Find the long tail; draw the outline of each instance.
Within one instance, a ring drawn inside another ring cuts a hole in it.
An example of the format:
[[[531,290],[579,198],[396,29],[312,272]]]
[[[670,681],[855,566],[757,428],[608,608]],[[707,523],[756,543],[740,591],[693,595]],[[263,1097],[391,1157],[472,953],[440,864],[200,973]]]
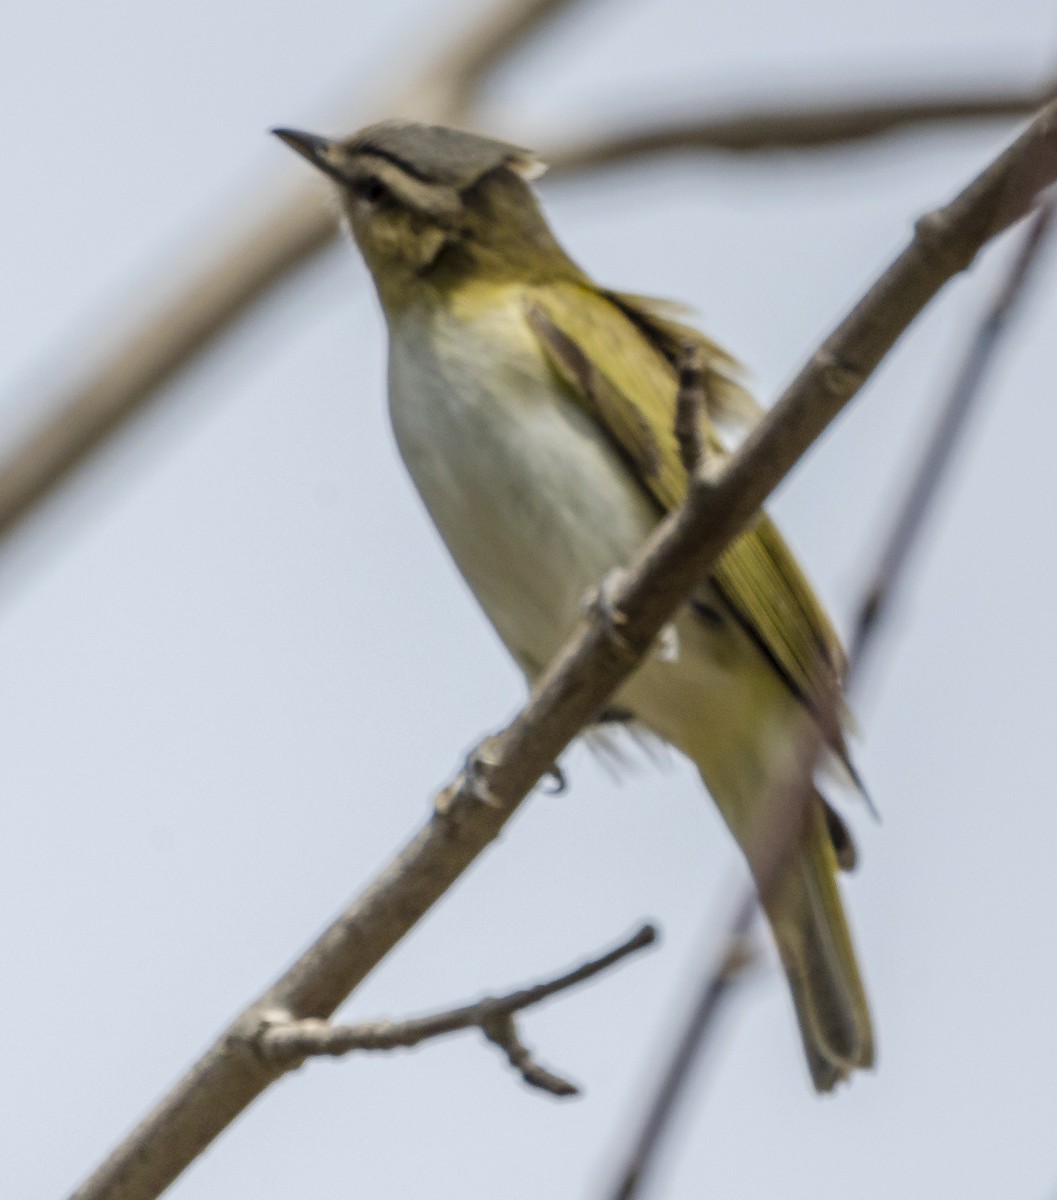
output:
[[[819,796],[804,829],[802,849],[791,865],[786,880],[765,908],[790,986],[810,1071],[816,1089],[826,1093],[857,1068],[871,1068],[874,1060],[874,1040],[870,1012],[836,878],[838,863],[823,801]]]

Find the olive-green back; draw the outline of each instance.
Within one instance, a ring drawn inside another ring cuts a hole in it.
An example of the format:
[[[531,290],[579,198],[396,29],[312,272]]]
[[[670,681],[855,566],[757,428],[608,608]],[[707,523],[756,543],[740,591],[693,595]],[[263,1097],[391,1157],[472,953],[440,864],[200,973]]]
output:
[[[712,423],[743,422],[759,411],[738,381],[737,363],[704,335],[674,319],[668,305],[596,289],[588,283],[568,279],[531,292],[527,315],[555,370],[573,398],[600,424],[660,510],[668,512],[683,502],[688,484],[674,431],[677,384],[676,361],[688,339],[703,353],[709,449],[718,454],[725,453]],[[841,708],[839,699],[845,659],[836,631],[774,524],[765,515],[726,550],[713,569],[712,582],[794,693],[822,720],[842,757],[843,747],[832,717]]]

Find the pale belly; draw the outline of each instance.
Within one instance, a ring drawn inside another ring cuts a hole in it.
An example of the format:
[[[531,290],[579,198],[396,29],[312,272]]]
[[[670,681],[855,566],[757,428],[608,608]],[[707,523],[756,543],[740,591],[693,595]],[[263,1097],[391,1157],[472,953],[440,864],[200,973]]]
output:
[[[398,447],[417,488],[456,563],[509,649],[531,676],[546,666],[580,616],[585,594],[613,569],[625,565],[656,523],[658,515],[593,425],[571,402],[556,394],[545,364],[526,335],[500,309],[483,335],[512,342],[515,351],[497,372],[495,362],[482,363],[463,326],[451,329],[440,323],[403,330],[393,338],[390,359],[390,409]]]
[[[464,325],[437,318],[392,330],[390,353],[390,410],[398,447],[415,484],[453,558],[505,644],[531,679],[547,665],[582,615],[585,598],[613,569],[626,566],[658,521],[658,513],[593,423],[570,401],[557,394],[549,371],[516,306],[496,310],[474,323],[477,342]],[[622,690],[616,701],[695,760],[731,822],[773,767],[774,744],[787,745],[792,705],[788,694],[738,625],[727,618],[708,623],[687,610],[677,620],[679,652],[674,662],[653,654]],[[493,351],[497,340],[511,351],[497,370]]]

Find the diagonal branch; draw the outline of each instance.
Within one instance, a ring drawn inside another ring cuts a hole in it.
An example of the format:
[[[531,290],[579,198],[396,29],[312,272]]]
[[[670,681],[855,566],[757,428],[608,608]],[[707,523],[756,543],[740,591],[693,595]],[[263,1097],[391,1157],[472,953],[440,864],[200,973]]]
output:
[[[920,461],[867,586],[852,635],[849,656],[851,679],[857,679],[892,605],[926,521],[974,410],[988,370],[1031,279],[1045,241],[1052,232],[1057,212],[1057,198],[1051,198],[1038,209],[1003,284],[978,327],[931,438]]]
[[[341,1026],[316,1018],[293,1020],[285,1013],[270,1014],[254,1038],[255,1049],[269,1062],[288,1070],[301,1065],[306,1057],[321,1056],[341,1057],[353,1051],[382,1051],[413,1047],[433,1038],[474,1028],[502,1049],[526,1083],[559,1096],[578,1095],[577,1087],[539,1065],[519,1040],[514,1015],[591,978],[656,941],[657,933],[653,926],[645,925],[633,936],[610,951],[548,981],[498,997],[486,997],[474,1003],[427,1016],[398,1022],[380,1021]]]
[[[446,103],[453,121],[466,120],[490,78],[544,26],[564,11],[582,0],[509,0],[506,4],[493,9],[478,26],[464,35],[425,77],[425,87],[436,79],[447,98]]]
[[[1038,209],[1004,283],[980,325],[938,425],[910,487],[865,596],[848,655],[848,686],[860,679],[864,661],[931,508],[989,364],[1028,281],[1057,213],[1057,201],[1052,197]],[[612,1200],[632,1200],[639,1195],[695,1066],[716,1034],[718,1016],[740,978],[747,943],[762,902],[752,887],[740,900],[719,950],[705,972],[695,1002],[669,1058],[612,1193]],[[765,900],[782,881],[799,844],[803,825],[815,796],[813,780],[823,745],[816,729],[799,745],[796,777],[782,782],[783,795],[773,797],[767,809],[777,815],[757,856],[759,897]]]
[[[496,837],[536,783],[635,668],[634,659],[612,644],[603,622],[584,621],[537,684],[520,714],[473,756],[472,765],[439,794],[433,815],[400,853],[271,988],[254,1001],[75,1194],[75,1200],[145,1200],[158,1194],[282,1072],[256,1055],[248,1042],[268,1013],[278,1009],[296,1018],[328,1017]],[[1027,213],[1038,191],[1057,179],[1057,103],[1047,107],[1018,139],[946,207],[919,221],[909,244],[832,333],[714,481],[695,479],[685,505],[660,525],[615,588],[612,599],[622,617],[621,640],[641,658],[727,544],[748,525],[773,489],[855,394],[917,314],[953,275],[969,266],[982,246]]]
[[[178,376],[284,278],[324,249],[336,237],[333,222],[317,191],[306,185],[265,213],[222,222],[243,231],[228,243],[213,246],[190,277],[183,260],[156,273],[159,280],[181,280],[175,290],[168,285],[136,320],[130,333],[84,376],[41,401],[45,419],[0,461],[0,540],[101,445]],[[909,126],[1027,115],[1053,90],[1053,86],[1016,93],[969,96],[958,95],[790,111],[790,106],[695,123],[668,122],[644,131],[540,148],[555,175],[575,173],[663,152],[715,150],[740,152],[803,148],[861,139]],[[430,121],[475,124],[474,104],[480,87],[526,39],[576,0],[521,0],[492,10],[473,31],[405,88],[374,109],[376,115],[399,113]],[[360,125],[370,115],[353,110],[335,123],[346,128]],[[101,335],[89,339],[92,344],[109,342]]]

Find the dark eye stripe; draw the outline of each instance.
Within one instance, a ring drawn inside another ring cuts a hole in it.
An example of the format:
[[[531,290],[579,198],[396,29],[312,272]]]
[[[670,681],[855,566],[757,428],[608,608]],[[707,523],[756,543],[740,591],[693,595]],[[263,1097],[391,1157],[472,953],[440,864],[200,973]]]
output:
[[[362,153],[379,158],[397,168],[409,176],[421,182],[432,183],[436,181],[431,175],[393,153],[373,145],[368,144],[362,148]]]
[[[383,200],[392,200],[392,194],[385,184],[373,176],[369,176],[353,181],[352,188],[355,194],[370,203],[378,203]]]

